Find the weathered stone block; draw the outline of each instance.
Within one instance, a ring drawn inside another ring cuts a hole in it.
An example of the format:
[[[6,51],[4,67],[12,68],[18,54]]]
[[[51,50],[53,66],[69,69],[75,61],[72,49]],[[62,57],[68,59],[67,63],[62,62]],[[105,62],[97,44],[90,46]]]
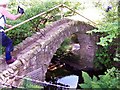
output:
[[[4,76],[1,73],[0,78],[0,80],[4,80],[5,82],[5,76],[4,78],[5,75],[7,79],[8,75],[9,74],[13,74],[14,72],[16,76],[17,75],[26,75],[26,74],[31,77],[30,78],[38,80],[43,80],[44,82],[46,72],[49,65],[54,54],[60,46],[63,41],[72,34],[78,32],[80,33],[78,39],[79,39],[79,43],[82,44],[80,51],[80,67],[85,68],[87,68],[82,65],[86,65],[89,67],[93,66],[93,62],[92,61],[94,57],[95,50],[93,47],[95,46],[94,42],[90,36],[85,34],[87,30],[93,29],[93,27],[85,23],[80,22],[71,20],[69,19],[64,19],[57,21],[43,29],[41,29],[44,34],[44,36],[42,36],[41,31],[40,31],[32,36],[27,38],[21,43],[17,46],[15,48],[14,54],[17,58],[17,60],[13,63],[9,65],[9,68],[7,68],[7,73],[5,70],[4,72]],[[16,84],[15,82],[17,82],[17,86],[20,81],[19,80],[14,82]],[[81,61],[85,63],[81,64]],[[16,71],[18,73],[15,73]]]

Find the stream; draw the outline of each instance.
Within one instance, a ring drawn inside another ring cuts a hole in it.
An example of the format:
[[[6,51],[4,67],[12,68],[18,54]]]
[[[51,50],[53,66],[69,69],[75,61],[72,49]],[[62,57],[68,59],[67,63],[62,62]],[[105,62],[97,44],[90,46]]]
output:
[[[77,87],[73,89],[81,89],[79,85],[80,84],[84,82],[82,76],[82,70],[79,70],[72,67],[68,64],[62,63],[59,62],[59,64],[53,63],[52,62],[48,69],[46,76],[46,81],[51,83],[54,84],[61,85],[56,82],[58,81],[62,78],[64,78],[69,77],[73,75],[77,77],[78,75],[78,80]],[[101,70],[97,71],[93,70],[87,70],[89,71],[85,71],[92,77],[94,76],[92,75],[98,76],[99,75],[103,75],[105,70]],[[60,88],[51,86],[48,86],[44,87],[44,90],[63,90]],[[74,79],[76,78],[71,77],[71,79],[69,78],[70,79],[66,79],[66,82],[64,79],[64,85],[62,82],[63,85],[61,86],[66,86],[68,82],[71,82],[71,80],[75,82],[77,82],[77,78],[76,81]]]
[[[62,55],[59,57],[54,56],[53,59],[52,59],[47,71],[46,76],[46,81],[51,83],[54,84],[58,85],[58,80],[59,81],[62,81],[59,84],[60,85],[65,86],[69,84],[69,85],[69,86],[73,87],[75,89],[81,89],[79,85],[80,84],[84,82],[82,75],[82,71],[84,71],[77,68],[79,68],[79,65],[77,66],[76,67],[77,63],[79,57],[76,57],[74,56],[78,54],[77,51],[78,49],[79,51],[80,47],[78,44],[74,44],[73,48],[71,49],[73,53],[74,51],[74,53],[75,55],[72,54],[72,53],[68,53],[68,55],[64,55],[62,52]],[[100,70],[86,69],[88,70],[83,70],[88,73],[90,77],[94,77],[92,76],[94,75],[98,77],[98,75],[103,75],[105,71],[106,70]],[[44,90],[63,90],[60,88],[51,86],[48,86],[44,87]],[[72,82],[74,83],[72,83],[71,82]],[[70,86],[70,84],[71,83],[71,84]]]

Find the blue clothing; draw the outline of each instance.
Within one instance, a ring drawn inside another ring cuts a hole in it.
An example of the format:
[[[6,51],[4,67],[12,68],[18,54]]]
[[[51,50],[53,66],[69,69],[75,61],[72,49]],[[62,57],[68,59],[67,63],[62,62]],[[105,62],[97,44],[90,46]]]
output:
[[[12,40],[3,32],[0,32],[0,43],[4,48],[5,46],[5,57],[6,61],[11,59],[12,58],[11,53],[13,50]]]
[[[12,59],[11,53],[13,50],[12,40],[4,33],[4,27],[2,26],[0,26],[0,43],[4,48],[5,46],[5,57],[6,61],[11,60],[11,57]],[[4,15],[3,14],[0,18],[1,19],[5,20],[4,21],[4,23],[6,23],[6,19]]]

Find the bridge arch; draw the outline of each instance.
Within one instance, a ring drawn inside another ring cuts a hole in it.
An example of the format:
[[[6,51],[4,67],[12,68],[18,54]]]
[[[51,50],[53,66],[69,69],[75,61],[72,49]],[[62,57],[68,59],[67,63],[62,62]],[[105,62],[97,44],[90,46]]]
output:
[[[20,78],[16,78],[15,76],[27,76],[33,79],[38,79],[36,80],[44,81],[46,72],[50,62],[54,54],[60,46],[62,42],[63,42],[65,38],[70,37],[73,33],[77,33],[78,37],[79,43],[82,44],[80,54],[84,56],[80,58],[83,60],[85,60],[85,63],[88,63],[92,65],[93,64],[89,62],[89,59],[93,59],[93,57],[92,56],[95,52],[95,48],[93,51],[90,47],[96,46],[95,45],[93,38],[91,38],[91,36],[86,34],[87,31],[90,30],[94,29],[95,27],[92,26],[83,22],[73,20],[64,18],[64,19],[59,20],[49,25],[43,29],[42,29],[31,37],[26,38],[23,42],[16,46],[14,51],[13,54],[17,59],[14,63],[8,66],[5,67],[7,68],[3,68],[0,74],[0,82],[5,82],[9,84],[12,84],[19,87],[21,80]],[[92,52],[87,53],[88,49],[92,50],[90,51]],[[87,42],[87,40],[91,40],[91,42]],[[88,59],[87,57],[86,59],[86,55],[89,55]],[[83,52],[85,52],[85,55],[83,55]],[[92,53],[93,54],[92,55],[90,54],[88,53]],[[1,65],[5,62],[3,61]]]

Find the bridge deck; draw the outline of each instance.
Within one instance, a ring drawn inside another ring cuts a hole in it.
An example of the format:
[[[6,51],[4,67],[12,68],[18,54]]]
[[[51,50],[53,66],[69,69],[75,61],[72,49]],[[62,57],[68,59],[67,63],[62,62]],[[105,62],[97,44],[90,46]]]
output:
[[[22,54],[24,54],[33,48],[34,48],[35,45],[33,44],[37,44],[34,42],[39,42],[40,40],[41,37],[41,41],[46,39],[47,38],[51,37],[49,36],[55,34],[54,31],[55,30],[56,30],[60,27],[64,25],[64,24],[69,22],[71,20],[67,19],[69,20],[62,20],[62,22],[57,23],[53,23],[52,26],[46,27],[45,29],[41,29],[40,32],[38,32],[31,37],[26,38],[26,40],[25,40],[16,46],[15,47],[14,51],[12,52],[12,56],[18,59],[19,58],[20,58]],[[0,72],[1,72],[9,67],[6,63],[4,57],[4,56],[3,54],[0,58]],[[37,41],[38,39],[39,41]]]
[[[64,19],[66,18],[59,20],[55,22],[50,25],[46,26],[43,30],[42,28],[39,32],[37,32],[30,37],[27,38],[22,42],[16,46],[12,54],[17,60],[13,63],[9,65],[7,65],[3,57],[0,58],[0,82],[5,82],[12,84],[13,82],[18,85],[20,81],[15,79],[17,77],[15,76],[20,76],[25,75],[30,77],[31,78],[39,79],[40,80],[44,80],[45,73],[47,72],[47,69],[52,58],[54,54],[60,46],[64,39],[68,37],[72,34],[78,32],[82,33],[86,33],[86,31],[96,28],[92,26],[83,22],[71,20],[72,19]]]

